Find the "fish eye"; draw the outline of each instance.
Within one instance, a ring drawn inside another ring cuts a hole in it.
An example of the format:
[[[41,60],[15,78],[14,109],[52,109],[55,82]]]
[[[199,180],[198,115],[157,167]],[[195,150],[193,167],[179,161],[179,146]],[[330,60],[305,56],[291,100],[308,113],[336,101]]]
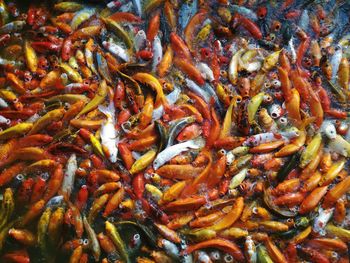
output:
[[[17,180],[22,181],[23,181],[25,177],[24,176],[23,174],[18,174],[16,177]]]
[[[331,254],[331,257],[334,258],[338,258],[338,253],[333,251]]]
[[[223,149],[221,149],[217,152],[221,155],[225,155],[226,151]]]
[[[287,124],[287,118],[283,117],[280,117],[278,120],[279,123],[284,126]]]
[[[230,254],[226,254],[224,257],[224,261],[227,263],[229,263],[233,262],[233,258]]]
[[[267,82],[265,82],[264,85],[265,88],[270,88],[271,86],[271,84]]]
[[[281,23],[278,21],[274,21],[272,25],[273,30],[278,31],[281,29]]]
[[[170,84],[166,82],[163,84],[163,86],[165,89],[169,89],[170,88]]]
[[[213,260],[219,260],[220,258],[220,253],[217,251],[215,251],[211,253],[210,256]]]
[[[273,102],[271,101],[273,100],[271,96],[267,95],[269,96],[266,96],[265,101],[267,103]]]
[[[281,83],[279,82],[281,81],[275,80],[273,82],[273,86],[280,86]]]

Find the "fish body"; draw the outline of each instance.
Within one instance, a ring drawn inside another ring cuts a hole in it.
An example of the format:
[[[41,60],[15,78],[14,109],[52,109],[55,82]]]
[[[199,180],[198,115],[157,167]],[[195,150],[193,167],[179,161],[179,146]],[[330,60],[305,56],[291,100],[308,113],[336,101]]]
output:
[[[26,21],[13,21],[15,22],[11,22],[0,27],[0,34],[14,33],[19,31],[22,30],[26,23],[24,22]]]
[[[179,25],[181,30],[185,29],[185,28],[193,15],[197,12],[198,6],[198,0],[194,0],[192,1],[185,1],[181,6],[178,12],[178,25]]]
[[[178,87],[175,87],[173,91],[166,96],[167,101],[170,106],[172,105],[179,99],[181,91]],[[162,116],[164,112],[164,108],[163,105],[160,105],[158,108],[154,109],[153,113],[152,114],[152,121],[159,120]]]
[[[119,141],[119,136],[118,138],[117,132],[115,128],[116,125],[115,120],[115,109],[113,101],[111,101],[109,105],[107,107],[100,105],[98,106],[99,110],[108,118],[102,123],[101,128],[100,136],[102,142],[102,146],[106,148],[108,153],[107,156],[109,156],[109,160],[114,164],[117,160],[118,150],[117,145]]]
[[[342,58],[342,54],[343,54],[341,46],[336,46],[336,50],[332,57],[330,61],[332,70],[332,75],[331,80],[334,82],[337,76],[340,64]]]
[[[110,39],[109,41],[103,41],[102,45],[109,51],[114,55],[119,58],[126,62],[130,62],[130,57],[127,50],[125,49],[121,46],[115,43]]]
[[[132,0],[132,3],[134,8],[136,12],[139,17],[142,17],[142,11],[141,4],[141,0]]]
[[[152,48],[153,55],[152,62],[152,71],[155,72],[157,68],[157,67],[161,61],[163,56],[162,46],[160,38],[157,36],[156,36],[153,41]]]
[[[284,140],[288,141],[299,136],[299,131],[296,129],[291,129],[290,131],[286,131],[278,133],[271,132],[263,133],[251,136],[243,143],[243,146],[256,146],[260,144],[279,140],[283,139]]]
[[[85,21],[89,19],[92,15],[94,15],[96,10],[93,8],[84,8],[76,13],[71,22],[71,26],[72,30],[76,30],[79,26],[80,25]]]
[[[134,47],[136,51],[137,52],[141,50],[145,45],[147,40],[146,34],[144,30],[139,30],[136,34],[134,38]]]
[[[67,198],[69,198],[72,193],[74,185],[76,169],[77,170],[78,168],[76,155],[74,154],[72,154],[68,160],[67,163],[63,180],[61,188],[61,190],[60,190],[63,196],[64,196]]]
[[[205,102],[209,104],[210,100],[210,96],[203,88],[198,85],[193,81],[189,79],[185,79],[185,83],[187,88],[191,90],[193,92],[200,96]]]
[[[153,162],[153,168],[156,170],[163,165],[168,161],[177,155],[183,152],[187,151],[191,149],[199,149],[205,146],[205,142],[202,137],[191,140],[171,146],[159,153]]]

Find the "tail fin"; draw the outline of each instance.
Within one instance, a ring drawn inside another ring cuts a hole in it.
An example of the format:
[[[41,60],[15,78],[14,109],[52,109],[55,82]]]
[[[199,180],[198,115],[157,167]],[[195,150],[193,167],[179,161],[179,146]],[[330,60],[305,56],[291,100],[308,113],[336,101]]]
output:
[[[115,109],[114,102],[112,101],[110,101],[109,105],[107,107],[102,105],[99,105],[98,108],[101,112],[109,118],[110,118],[114,119],[115,117]]]

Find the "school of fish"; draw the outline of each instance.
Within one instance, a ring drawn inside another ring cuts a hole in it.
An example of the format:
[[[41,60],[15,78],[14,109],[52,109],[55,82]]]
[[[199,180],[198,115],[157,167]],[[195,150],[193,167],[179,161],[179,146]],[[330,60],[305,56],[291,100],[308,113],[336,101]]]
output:
[[[250,263],[349,262],[350,244],[350,2],[340,0],[270,0],[196,0],[10,1],[0,0],[0,263],[52,262],[185,263],[246,262]]]

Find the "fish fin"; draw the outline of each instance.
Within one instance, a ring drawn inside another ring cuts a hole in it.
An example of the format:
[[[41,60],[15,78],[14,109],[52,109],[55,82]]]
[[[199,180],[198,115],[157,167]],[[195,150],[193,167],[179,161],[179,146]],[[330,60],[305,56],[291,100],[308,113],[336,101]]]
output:
[[[108,107],[101,105],[98,106],[99,111],[103,113],[104,115],[108,116],[109,115],[108,108]]]
[[[188,141],[191,145],[191,146],[193,145],[195,147],[201,148],[205,146],[205,141],[202,137],[198,137],[190,141]]]
[[[115,107],[113,101],[110,101],[109,105],[107,107],[102,105],[99,105],[98,108],[100,111],[101,112],[106,116],[114,119],[115,113]]]

